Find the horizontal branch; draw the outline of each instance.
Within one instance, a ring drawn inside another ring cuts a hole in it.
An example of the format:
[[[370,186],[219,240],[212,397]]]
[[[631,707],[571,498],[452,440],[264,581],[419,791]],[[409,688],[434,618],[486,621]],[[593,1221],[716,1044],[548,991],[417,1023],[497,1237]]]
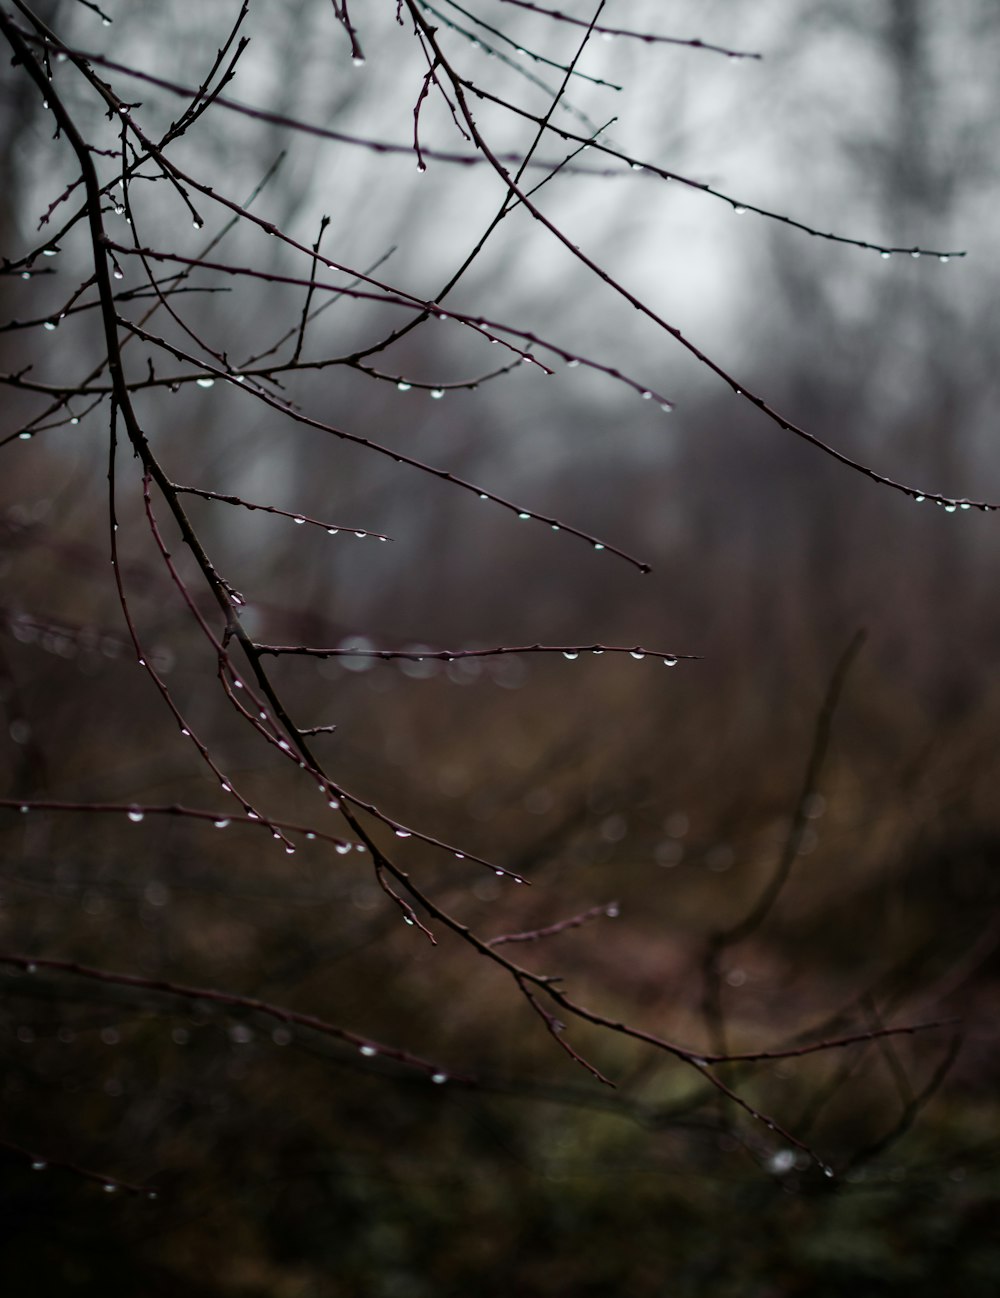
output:
[[[41,970],[67,974],[107,984],[119,985],[162,993],[192,1001],[198,1001],[262,1015],[284,1024],[293,1024],[337,1039],[356,1048],[366,1057],[388,1059],[427,1074],[432,1080],[449,1079],[471,1084],[473,1078],[447,1072],[438,1064],[399,1048],[386,1045],[330,1023],[324,1019],[252,997],[219,990],[89,966],[79,962],[9,953],[0,953],[0,965],[33,974]]]
[[[355,648],[319,648],[300,645],[273,645],[255,642],[255,647],[261,654],[293,656],[307,656],[323,659],[341,657],[358,657],[385,660],[405,660],[414,661],[435,660],[449,662],[462,659],[492,657],[514,654],[559,654],[572,661],[584,652],[595,655],[612,654],[627,654],[635,659],[658,658],[667,666],[675,666],[680,660],[701,661],[702,655],[668,653],[639,646],[626,647],[601,644],[575,645],[548,645],[538,644],[480,649],[448,650],[390,650]]]
[[[215,828],[224,829],[235,824],[245,824],[289,831],[331,843],[344,854],[357,846],[347,840],[315,830],[312,826],[264,817],[253,813],[239,814],[192,808],[178,804],[108,803],[88,803],[72,801],[0,798],[0,807],[26,814],[33,812],[65,812],[120,816],[124,815],[135,824],[141,823],[146,817],[168,816],[211,822]]]
[[[534,942],[579,927],[592,920],[601,917],[616,918],[619,913],[618,902],[613,902],[602,905],[595,906],[577,915],[538,929],[500,935],[487,940],[486,945],[491,948],[510,943]]]
[[[51,1168],[69,1172],[78,1177],[99,1184],[106,1193],[124,1192],[131,1195],[153,1200],[158,1199],[158,1192],[146,1185],[136,1184],[108,1174],[92,1170],[74,1162],[52,1157],[51,1155],[30,1150],[14,1142],[0,1137],[0,1149],[5,1149],[29,1162],[32,1170],[41,1172]]]
[[[610,27],[599,24],[589,24],[586,20],[524,0],[502,0],[502,2],[543,16],[550,17],[559,22],[586,28],[605,37],[618,37],[638,40],[646,45],[661,44],[689,48],[723,55],[734,60],[762,60],[761,53],[739,50],[715,44],[696,38],[682,38],[628,29]]]
[[[954,1017],[895,1027],[879,1027],[839,1037],[824,1040],[801,1046],[774,1050],[740,1053],[708,1054],[701,1056],[706,1063],[751,1063],[786,1060],[897,1036],[912,1035],[954,1025],[961,1021]]]
[[[342,524],[332,524],[326,521],[316,519],[300,512],[289,511],[263,503],[249,501],[237,496],[177,484],[173,484],[173,489],[180,494],[187,494],[244,508],[249,511],[261,512],[288,518],[297,524],[305,524],[320,528],[331,535],[352,533],[357,538],[374,538],[384,542],[393,539],[384,534],[354,527],[346,527]]]

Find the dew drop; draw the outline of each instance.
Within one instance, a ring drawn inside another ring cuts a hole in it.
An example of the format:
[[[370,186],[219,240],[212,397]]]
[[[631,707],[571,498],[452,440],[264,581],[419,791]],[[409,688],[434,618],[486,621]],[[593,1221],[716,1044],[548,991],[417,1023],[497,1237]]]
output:
[[[925,495],[919,494],[914,497],[915,503],[922,503],[925,499]]]
[[[399,828],[398,827],[394,832],[396,837],[403,839],[411,837],[411,831]]]
[[[447,1074],[440,1072],[436,1072],[431,1075],[431,1082],[439,1085],[445,1083],[448,1079]]]
[[[116,280],[121,281],[124,277],[123,273],[120,268],[116,267],[113,271],[113,278]]]
[[[46,1169],[47,1165],[44,1161],[36,1160],[31,1163],[32,1170],[39,1171]]]
[[[735,205],[733,210],[736,215],[741,215],[746,214],[747,210],[746,206],[739,205]]]
[[[630,655],[633,659],[638,660],[642,660],[645,656],[645,652],[638,650],[630,651]]]
[[[669,655],[663,658],[664,665],[668,667],[673,667],[677,665],[678,661],[677,656]]]
[[[23,271],[21,274],[21,280],[30,280],[32,277],[30,271]]]
[[[941,255],[938,259],[940,264],[946,264],[950,261],[950,257],[947,255]]]
[[[521,511],[517,514],[518,519],[523,521],[530,519],[531,515],[529,513]]]
[[[564,651],[562,656],[566,659],[570,661],[576,660],[579,656],[578,651]]]
[[[422,175],[427,171],[426,164],[422,160],[417,163],[417,169],[418,173]]]
[[[297,525],[302,525],[306,523],[306,519],[300,516],[296,516],[292,521]]]
[[[360,1047],[360,1054],[368,1058],[377,1056],[378,1052],[375,1047],[366,1044]]]
[[[404,918],[404,922],[409,926],[414,926],[415,921],[411,916],[407,915]]]
[[[230,822],[229,818],[221,818],[213,821],[214,828],[223,829],[229,826]]]
[[[192,223],[194,230],[200,230],[204,225],[204,221],[199,218],[195,218]]]
[[[914,259],[919,259],[922,253],[916,248],[911,251],[910,255]]]
[[[144,812],[137,807],[133,807],[128,812],[128,819],[134,823],[140,823],[144,818]]]
[[[439,388],[435,388],[430,391],[430,395],[432,399],[441,399],[445,394],[443,389]]]
[[[208,389],[214,386],[214,378],[203,377],[196,380],[196,385],[204,389]]]
[[[603,544],[595,542],[593,546],[595,551],[602,551],[606,548]]]
[[[608,918],[617,918],[620,914],[620,910],[617,904],[612,903],[606,907],[605,913]]]
[[[57,255],[58,249],[54,247],[50,247],[43,250],[42,255],[46,257],[52,257]]]
[[[406,392],[412,389],[412,384],[401,380],[397,382],[396,387],[399,392]]]
[[[103,1186],[104,1193],[115,1193],[119,1187],[115,1183],[107,1182]]]
[[[352,64],[355,68],[359,68],[365,66],[365,58],[362,56],[356,56],[352,58]]]
[[[33,437],[33,433],[29,431],[23,431],[18,434],[19,440],[29,440]]]
[[[332,528],[327,528],[327,534],[334,536],[339,534],[339,529],[330,527]]]
[[[955,503],[950,503],[945,505],[945,512],[951,513],[956,512],[957,507]]]
[[[648,390],[641,391],[641,399],[646,400],[650,400],[652,397],[652,392]]]
[[[889,251],[882,251],[880,254],[881,259],[886,260],[890,259],[891,255]]]
[[[55,330],[57,326],[57,322],[53,321],[44,321],[43,328],[47,331],[51,331]]]
[[[355,531],[354,534],[357,539],[365,539],[367,533],[363,531]]]

